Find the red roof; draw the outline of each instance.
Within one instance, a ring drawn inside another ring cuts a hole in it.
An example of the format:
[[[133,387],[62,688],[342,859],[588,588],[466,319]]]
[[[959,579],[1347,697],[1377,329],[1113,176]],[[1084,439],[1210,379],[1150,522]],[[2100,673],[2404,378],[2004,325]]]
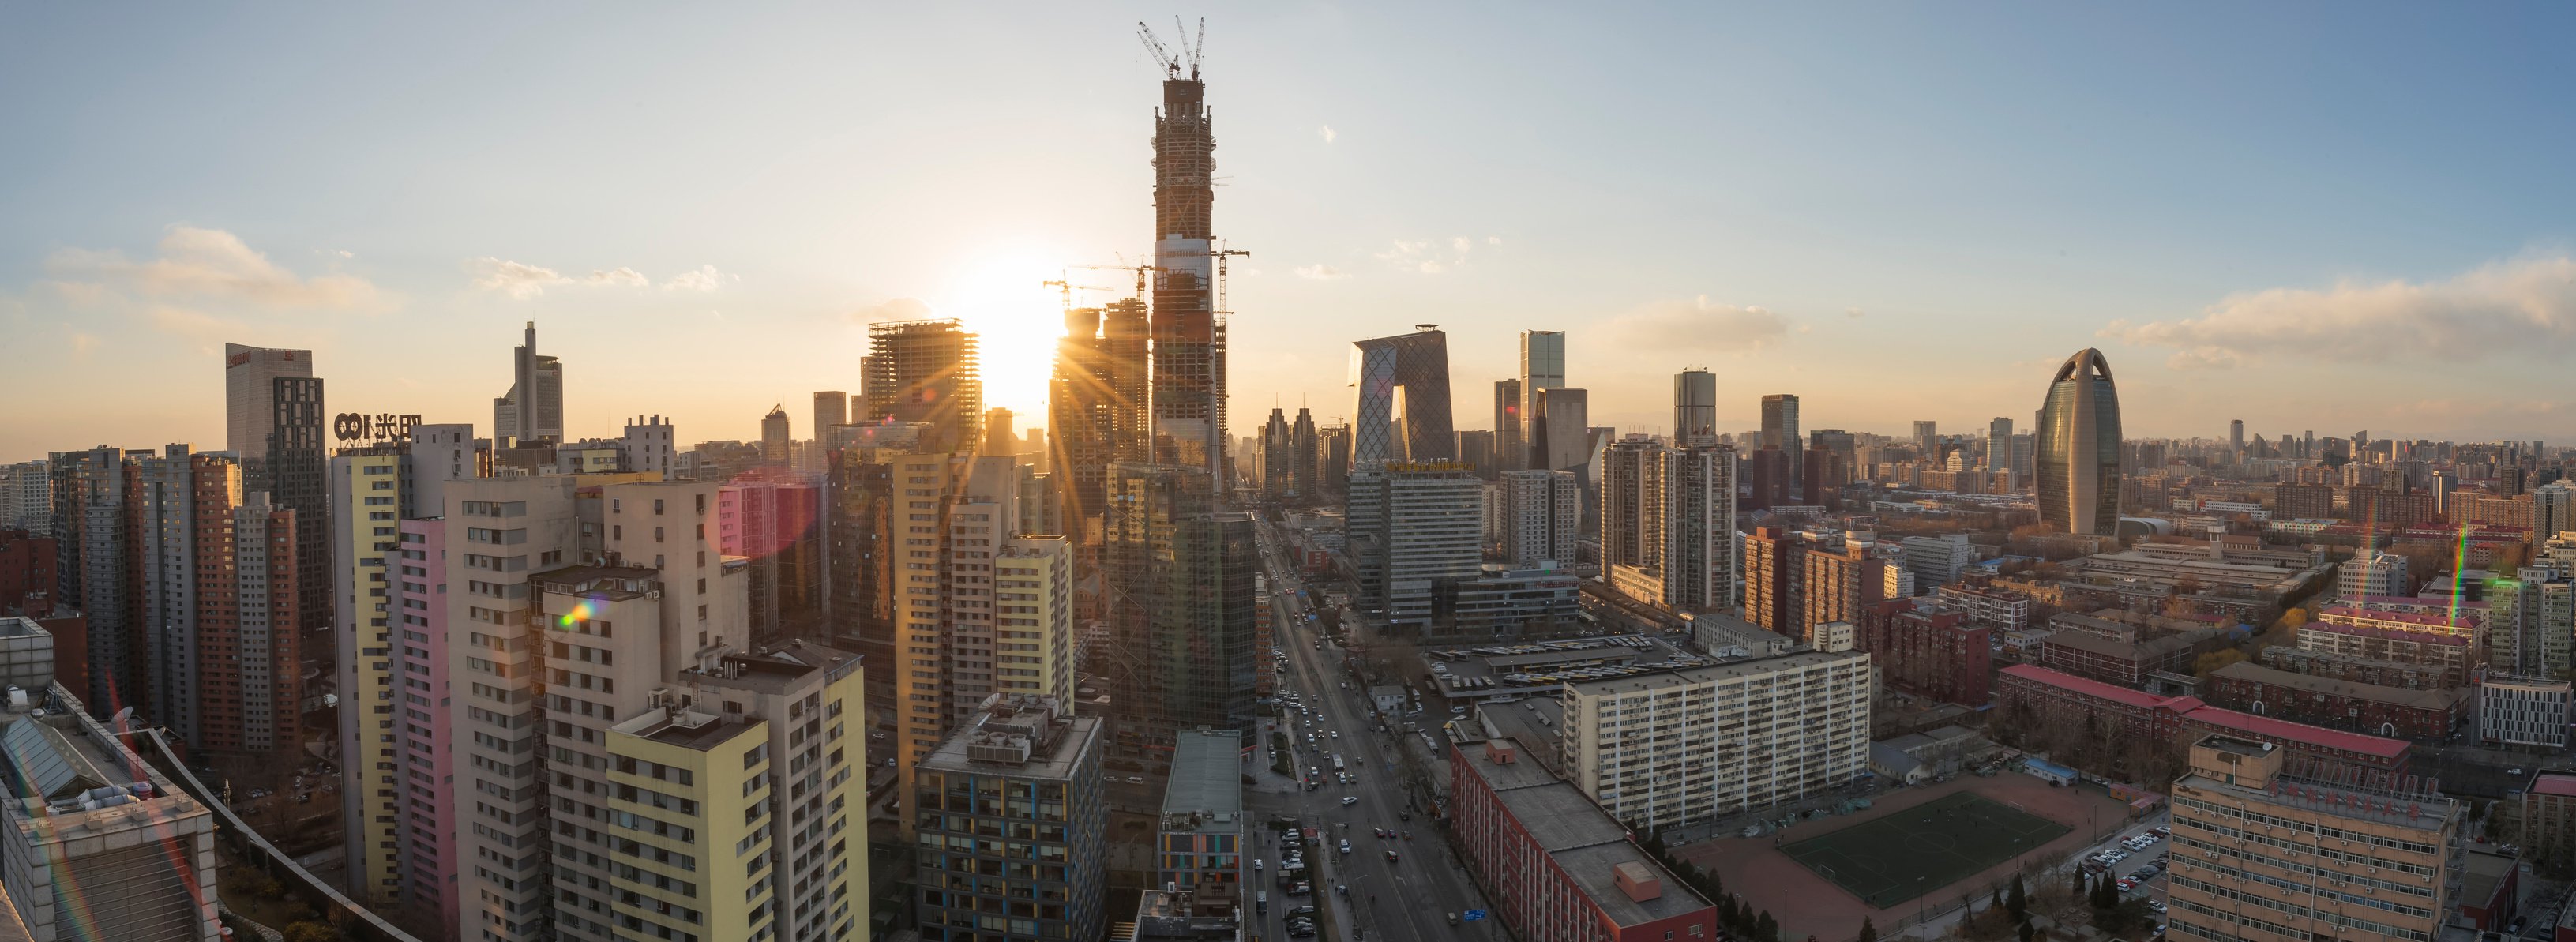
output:
[[[2238,731],[2262,738],[2388,758],[2404,757],[2409,745],[2401,740],[2335,730],[2219,708],[2205,706],[2187,713],[2185,719]]]
[[[2003,668],[1999,673],[2078,693],[2142,708],[2154,708],[2168,704],[2169,698],[2142,691],[2093,680],[2066,673],[2024,664]]]
[[[2551,772],[2538,774],[2530,789],[2531,793],[2551,795],[2576,797],[2576,774]]]
[[[2409,747],[2403,740],[2335,730],[2208,706],[2197,697],[2185,696],[2169,698],[2030,665],[2014,665],[2003,668],[1999,673],[2058,688],[2142,708],[2160,709],[2186,719],[2268,740],[2392,759],[2403,759]],[[2569,776],[2569,794],[2576,795],[2576,776]]]

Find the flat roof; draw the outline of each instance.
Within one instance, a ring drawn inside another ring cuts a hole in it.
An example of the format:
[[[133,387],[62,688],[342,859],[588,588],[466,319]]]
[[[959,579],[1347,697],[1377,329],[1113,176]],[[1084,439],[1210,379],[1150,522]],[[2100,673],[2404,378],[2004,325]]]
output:
[[[701,752],[710,751],[716,746],[752,730],[752,723],[686,710],[675,715],[659,711],[648,711],[613,726],[612,730],[652,741]]]
[[[1243,810],[1241,740],[1230,732],[1198,731],[1184,731],[1177,735],[1166,792],[1162,803],[1163,831],[1240,831]]]
[[[2052,647],[2061,646],[2133,660],[2144,660],[2188,649],[2195,643],[2193,639],[2179,634],[2138,641],[2120,641],[2079,630],[2058,632],[2050,637],[2047,643]],[[2085,619],[2102,624],[2114,624],[2096,619]]]
[[[1797,651],[1776,656],[1748,659],[1709,666],[1667,670],[1652,673],[1582,682],[1569,682],[1566,686],[1576,693],[1599,694],[1641,692],[1674,683],[1697,683],[1733,680],[1786,670],[1825,665],[1850,660],[1865,660],[1867,655],[1856,652],[1835,652]]]
[[[2576,772],[2560,771],[2542,771],[2536,775],[2528,790],[2530,793],[2557,796],[2576,797]]]
[[[953,734],[919,764],[918,768],[948,772],[962,772],[980,775],[1006,775],[1035,779],[1072,780],[1079,757],[1097,736],[1101,720],[1095,717],[1073,717],[1057,720],[1058,729],[1050,741],[1034,745],[1028,761],[1014,765],[973,760],[968,757],[968,747],[978,733],[977,727],[969,726]]]
[[[1507,764],[1487,761],[1481,746],[1460,746],[1471,750],[1467,764],[1485,778],[1506,810],[1518,821],[1534,843],[1544,849],[1601,914],[1616,926],[1629,926],[1687,915],[1712,905],[1628,840],[1627,830],[1573,786],[1526,760],[1527,750],[1514,741],[1501,738],[1493,741],[1519,750],[1525,758]],[[1658,879],[1662,893],[1652,900],[1633,900],[1616,884],[1615,869],[1628,864],[1642,865]]]

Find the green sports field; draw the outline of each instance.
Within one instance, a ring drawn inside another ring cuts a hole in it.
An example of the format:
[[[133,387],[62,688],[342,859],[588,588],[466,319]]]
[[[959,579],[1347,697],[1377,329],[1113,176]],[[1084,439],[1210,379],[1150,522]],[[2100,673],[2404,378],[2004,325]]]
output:
[[[2002,862],[2028,852],[2069,831],[2069,827],[1968,792],[1958,792],[1921,805],[1782,847],[1787,856],[1857,896],[1872,908],[1884,908],[1936,891]]]

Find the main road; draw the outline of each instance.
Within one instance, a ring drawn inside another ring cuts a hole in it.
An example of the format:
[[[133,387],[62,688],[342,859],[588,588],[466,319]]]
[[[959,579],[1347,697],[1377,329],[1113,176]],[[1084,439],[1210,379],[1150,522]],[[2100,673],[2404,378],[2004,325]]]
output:
[[[1422,747],[1403,743],[1377,719],[1366,692],[1343,667],[1346,653],[1307,618],[1315,600],[1298,594],[1309,589],[1282,560],[1276,540],[1265,521],[1261,539],[1274,613],[1274,644],[1288,655],[1278,680],[1282,699],[1291,690],[1303,695],[1303,710],[1291,710],[1284,726],[1272,708],[1256,763],[1265,771],[1250,801],[1255,855],[1268,858],[1268,866],[1256,874],[1253,889],[1270,891],[1269,913],[1256,915],[1255,935],[1270,941],[1285,938],[1284,913],[1304,904],[1330,908],[1341,938],[1353,940],[1508,939],[1498,920],[1469,921],[1452,928],[1448,917],[1486,907],[1439,829],[1421,808],[1410,807],[1397,773],[1397,749]],[[1309,898],[1287,898],[1276,879],[1280,831],[1266,823],[1283,814],[1320,830],[1320,844],[1307,847],[1305,858],[1315,875],[1315,895]],[[1320,782],[1312,792],[1268,773],[1269,729],[1290,733],[1297,773]],[[1334,774],[1333,757],[1342,757],[1354,783],[1342,785]],[[1390,839],[1374,836],[1380,828],[1399,833]],[[1351,852],[1338,851],[1345,840]]]

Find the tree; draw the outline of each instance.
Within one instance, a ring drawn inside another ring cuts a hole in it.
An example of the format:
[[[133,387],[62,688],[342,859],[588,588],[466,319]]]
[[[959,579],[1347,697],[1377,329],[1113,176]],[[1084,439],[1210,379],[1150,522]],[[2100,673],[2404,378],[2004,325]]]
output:
[[[327,924],[314,921],[299,921],[288,924],[281,932],[285,942],[338,942],[340,935],[338,931]]]
[[[2024,921],[2020,924],[2018,930],[2018,942],[2032,942],[2036,934],[2036,928],[2032,923]]]
[[[2020,874],[2016,873],[2010,885],[2009,892],[2005,900],[2005,907],[2015,922],[2022,922],[2027,918],[2028,898],[2024,882]]]
[[[1760,911],[1756,921],[1756,929],[1754,935],[1761,942],[1779,942],[1779,925],[1774,916],[1765,909]]]
[[[1877,942],[1878,934],[1873,922],[1865,916],[1863,925],[1860,930],[1856,942]]]

